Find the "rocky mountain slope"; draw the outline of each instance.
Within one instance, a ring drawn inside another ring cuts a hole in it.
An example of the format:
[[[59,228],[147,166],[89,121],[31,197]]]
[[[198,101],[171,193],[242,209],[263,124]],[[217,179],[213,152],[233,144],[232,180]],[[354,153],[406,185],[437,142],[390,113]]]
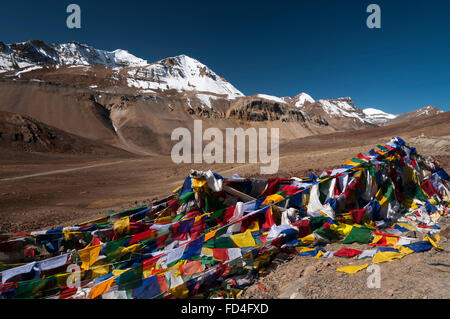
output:
[[[7,151],[53,153],[59,153],[80,155],[81,154],[100,155],[104,156],[111,155],[118,156],[123,155],[127,155],[127,152],[107,145],[77,136],[39,122],[30,117],[12,113],[0,111],[0,147],[3,152]]]
[[[393,124],[411,120],[417,119],[422,117],[435,115],[445,112],[441,110],[440,109],[433,106],[427,106],[417,110],[399,115],[392,119],[392,120],[388,121],[388,124]]]

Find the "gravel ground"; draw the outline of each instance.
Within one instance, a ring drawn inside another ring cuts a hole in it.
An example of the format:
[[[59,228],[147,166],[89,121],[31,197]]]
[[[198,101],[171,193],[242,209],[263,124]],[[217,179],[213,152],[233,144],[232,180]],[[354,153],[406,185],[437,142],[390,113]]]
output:
[[[336,257],[315,259],[309,256],[295,256],[278,265],[273,264],[249,287],[244,292],[240,298],[247,299],[272,299],[276,298],[291,299],[428,299],[448,299],[450,295],[450,230],[447,216],[440,221],[441,229],[441,240],[439,244],[445,250],[439,251],[433,248],[430,252],[414,253],[390,262],[379,263],[380,283],[380,288],[369,288],[367,283],[369,275],[373,277],[374,273],[364,269],[355,274],[349,274],[335,271],[338,267],[354,265],[372,264],[371,259],[363,259]],[[343,247],[361,250],[374,248],[368,245],[334,243],[323,247],[328,251],[335,251]],[[417,237],[421,238],[423,234],[418,233]]]

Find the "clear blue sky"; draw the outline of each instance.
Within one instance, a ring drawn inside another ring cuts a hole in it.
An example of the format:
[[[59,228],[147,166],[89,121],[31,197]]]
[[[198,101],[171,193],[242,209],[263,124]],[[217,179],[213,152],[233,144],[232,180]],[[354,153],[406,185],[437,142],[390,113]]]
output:
[[[259,1],[234,0],[136,1],[106,1],[56,0],[52,1],[1,1],[0,6],[0,41],[7,43],[38,39],[48,42],[61,42],[78,41],[102,49],[111,50],[121,48],[150,61],[184,53],[204,63],[247,95],[263,93],[279,96],[294,96],[303,91],[309,93],[314,99],[350,96],[358,107],[376,107],[391,113],[401,113],[429,105],[434,105],[446,111],[450,110],[450,1],[357,0]],[[74,2],[81,6],[81,30],[66,28],[66,6]],[[366,25],[366,6],[375,2],[381,6],[381,29],[369,29]]]

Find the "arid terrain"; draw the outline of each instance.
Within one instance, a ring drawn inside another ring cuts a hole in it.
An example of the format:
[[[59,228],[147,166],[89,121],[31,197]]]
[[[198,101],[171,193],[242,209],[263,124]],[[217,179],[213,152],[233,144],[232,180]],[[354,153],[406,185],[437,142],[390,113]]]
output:
[[[0,200],[1,204],[0,232],[19,232],[46,229],[52,227],[72,225],[102,216],[112,209],[117,211],[142,204],[149,204],[153,199],[164,196],[181,184],[191,168],[204,170],[211,169],[226,177],[236,173],[242,176],[259,176],[258,164],[220,164],[212,165],[190,164],[175,165],[168,156],[139,156],[120,152],[108,155],[53,153],[33,153],[15,152],[4,148],[0,155]],[[441,244],[446,250],[442,252],[432,251],[410,255],[390,263],[381,264],[381,289],[367,288],[366,279],[371,274],[363,271],[353,275],[336,272],[339,266],[364,264],[366,261],[335,257],[328,259],[296,256],[290,260],[283,260],[278,266],[275,262],[262,277],[244,292],[242,298],[281,298],[286,291],[295,293],[295,298],[448,298],[450,284],[448,226],[444,223]],[[360,152],[365,153],[377,144],[382,144],[394,136],[401,136],[410,145],[414,145],[422,155],[433,155],[448,172],[450,165],[450,114],[448,112],[415,122],[397,124],[391,127],[372,128],[360,131],[336,133],[331,135],[320,135],[293,140],[280,146],[280,165],[279,176],[303,176],[312,171],[318,173],[325,169],[341,166],[346,159]],[[338,248],[328,244],[327,249]]]
[[[74,224],[105,215],[109,209],[118,210],[144,203],[150,203],[153,199],[165,196],[181,184],[191,168],[206,170],[210,169],[226,177],[236,173],[245,177],[260,176],[258,164],[174,164],[169,156],[141,156],[124,152],[108,153],[108,155],[53,153],[25,153],[3,148],[0,154],[0,198],[1,206],[0,231],[4,232],[37,230],[57,226]],[[406,122],[387,127],[373,128],[357,131],[320,135],[293,140],[280,146],[280,167],[277,175],[286,177],[303,176],[311,172],[319,173],[324,170],[342,166],[345,159],[362,152],[366,153],[377,144],[381,144],[387,141],[393,136],[399,136],[405,139],[407,143],[416,147],[421,154],[434,156],[445,169],[449,169],[450,139],[450,114],[448,112],[415,122]]]

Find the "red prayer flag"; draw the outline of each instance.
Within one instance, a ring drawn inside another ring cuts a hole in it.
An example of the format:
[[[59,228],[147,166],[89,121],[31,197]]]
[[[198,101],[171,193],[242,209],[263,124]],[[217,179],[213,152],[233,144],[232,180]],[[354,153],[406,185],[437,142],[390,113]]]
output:
[[[191,261],[179,267],[182,276],[186,276],[191,275],[202,272],[204,270],[200,261]]]
[[[346,248],[341,248],[340,250],[334,253],[334,256],[346,257],[350,258],[358,255],[362,253],[363,252],[358,250]]]
[[[225,248],[213,248],[213,255],[214,259],[221,261],[225,261],[229,259],[228,252],[229,251]]]

